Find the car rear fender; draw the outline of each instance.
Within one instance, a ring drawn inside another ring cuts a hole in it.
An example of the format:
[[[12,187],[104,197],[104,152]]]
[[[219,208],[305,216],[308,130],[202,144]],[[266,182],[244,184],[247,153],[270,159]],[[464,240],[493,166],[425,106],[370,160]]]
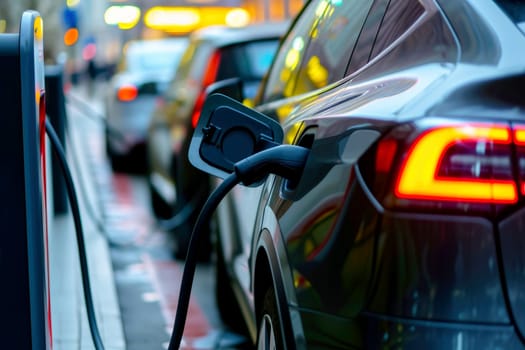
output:
[[[282,329],[287,349],[300,349],[305,348],[305,343],[301,320],[299,313],[296,308],[290,308],[294,303],[295,298],[293,292],[293,282],[287,261],[281,234],[279,230],[271,232],[264,228],[260,233],[257,241],[255,262],[252,266],[252,287],[254,299],[255,313],[257,324],[262,316],[261,313],[262,304],[265,292],[272,284],[276,294]]]

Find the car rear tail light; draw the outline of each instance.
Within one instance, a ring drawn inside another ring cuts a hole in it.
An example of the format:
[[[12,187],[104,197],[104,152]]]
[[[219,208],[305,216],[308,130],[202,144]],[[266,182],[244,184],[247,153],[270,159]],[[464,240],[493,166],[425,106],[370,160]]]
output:
[[[192,123],[192,128],[195,129],[198,123],[202,109],[206,96],[205,92],[204,90],[199,93],[199,94],[195,103],[191,121]]]
[[[519,191],[525,195],[525,126],[522,132],[513,131],[510,125],[505,123],[466,122],[432,119],[433,120],[406,125],[396,128],[378,143],[375,155],[375,180],[372,185],[374,194],[389,208],[421,208],[470,210],[478,204],[478,208],[488,205],[509,205],[517,203],[519,199]],[[522,170],[523,176],[519,190],[514,173],[514,145],[523,147]]]
[[[496,203],[515,203],[517,199],[516,185],[512,177],[510,154],[511,133],[510,128],[505,126],[457,125],[458,126],[437,127],[427,131],[418,137],[407,153],[395,186],[395,195],[400,198],[430,200],[487,202]]]
[[[203,105],[206,98],[206,91],[207,87],[216,81],[218,69],[220,64],[221,56],[220,52],[216,51],[210,58],[203,77],[202,84],[202,88],[196,100],[193,111],[191,120],[193,129],[195,129],[199,120]]]
[[[123,102],[129,102],[134,100],[138,95],[138,89],[136,86],[132,85],[122,85],[117,91],[117,99]]]
[[[514,129],[514,141],[516,146],[517,162],[518,167],[519,171],[519,185],[521,194],[525,196],[525,126],[516,126]]]

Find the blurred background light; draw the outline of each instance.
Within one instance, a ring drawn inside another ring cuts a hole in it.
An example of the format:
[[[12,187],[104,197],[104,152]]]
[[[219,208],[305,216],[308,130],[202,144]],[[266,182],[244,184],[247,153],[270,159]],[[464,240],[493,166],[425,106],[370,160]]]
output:
[[[97,49],[95,43],[89,43],[83,48],[82,53],[82,58],[87,61],[95,58]]]
[[[156,6],[149,9],[144,16],[144,23],[147,28],[163,31],[172,34],[186,34],[196,29],[213,25],[227,25],[235,27],[239,27],[247,25],[251,20],[249,12],[243,8],[235,7],[204,6],[198,7],[161,6]]]
[[[147,11],[144,17],[144,23],[148,28],[157,29],[169,32],[185,31],[189,31],[197,27],[200,21],[200,14],[197,9],[189,7],[153,7]]]
[[[136,6],[128,5],[115,5],[110,7],[105,11],[104,18],[106,24],[111,25],[117,25],[121,29],[125,30],[132,29],[139,22],[141,14],[140,8]]]
[[[71,46],[77,43],[79,36],[79,32],[77,28],[70,28],[65,31],[63,39],[66,46]]]
[[[250,17],[249,13],[245,10],[241,8],[235,8],[231,10],[226,14],[226,16],[225,21],[228,26],[235,27],[242,27],[248,25],[250,21]]]
[[[80,2],[80,0],[66,0],[66,6],[69,7],[76,7]]]

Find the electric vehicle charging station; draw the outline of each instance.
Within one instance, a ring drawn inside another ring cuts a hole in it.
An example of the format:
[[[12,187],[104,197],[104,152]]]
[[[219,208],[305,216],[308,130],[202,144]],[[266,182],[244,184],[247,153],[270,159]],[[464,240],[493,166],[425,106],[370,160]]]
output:
[[[49,285],[47,261],[47,232],[46,209],[45,168],[45,94],[43,40],[43,23],[38,11],[27,11],[22,15],[19,33],[0,34],[0,103],[2,107],[2,128],[0,128],[0,159],[2,166],[0,193],[3,203],[0,207],[1,232],[0,237],[0,275],[2,279],[2,287],[0,291],[0,308],[4,320],[0,329],[3,349],[48,349],[52,347]]]

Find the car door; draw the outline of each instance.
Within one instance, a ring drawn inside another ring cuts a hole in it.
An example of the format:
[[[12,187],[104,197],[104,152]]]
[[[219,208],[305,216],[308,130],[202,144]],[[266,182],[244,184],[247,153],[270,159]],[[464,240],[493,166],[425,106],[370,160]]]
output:
[[[256,101],[258,110],[286,124],[293,109],[312,100],[329,85],[334,85],[346,75],[349,63],[363,27],[374,4],[377,11],[385,11],[386,1],[360,0],[341,2],[311,1],[305,8],[292,27],[282,44]],[[235,254],[233,270],[246,293],[250,295],[249,261],[254,231],[254,224],[258,211],[258,199],[261,195],[262,187],[251,188],[237,187],[230,196],[232,206],[239,223],[239,249]],[[291,143],[297,130],[292,128],[293,132],[288,133],[286,142]],[[363,65],[368,61],[368,53],[360,56]],[[368,51],[372,50],[372,41],[368,41]],[[329,41],[329,46],[322,45]],[[339,35],[342,31],[346,35]],[[361,46],[360,50],[367,50]]]

